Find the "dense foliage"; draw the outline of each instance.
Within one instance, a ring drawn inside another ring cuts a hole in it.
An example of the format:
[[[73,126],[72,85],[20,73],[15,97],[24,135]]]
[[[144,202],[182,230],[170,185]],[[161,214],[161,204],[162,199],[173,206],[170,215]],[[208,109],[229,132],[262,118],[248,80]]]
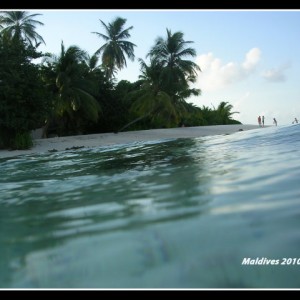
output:
[[[118,71],[126,66],[126,57],[131,60],[135,59],[134,50],[135,44],[129,41],[132,26],[125,28],[126,19],[118,17],[108,24],[100,20],[105,33],[93,32],[105,41],[103,45],[91,56],[78,46],[73,45],[66,48],[62,41],[60,54],[42,53],[37,51],[40,42],[44,42],[43,38],[36,32],[36,26],[44,24],[34,18],[40,15],[20,11],[0,12],[0,148],[25,149],[32,146],[30,131],[40,127],[44,127],[44,137],[119,131],[158,128],[167,128],[179,126],[194,126],[240,123],[232,118],[232,105],[222,100],[217,108],[198,107],[185,101],[192,95],[199,96],[201,91],[189,86],[196,81],[200,67],[189,59],[196,56],[195,49],[191,48],[192,41],[185,41],[183,33],[179,31],[173,33],[168,28],[165,37],[158,37],[146,57],[148,63],[139,57],[140,71],[139,81],[131,82],[124,80],[117,82],[115,76]],[[40,63],[34,63],[35,59],[43,57]]]
[[[29,148],[32,144],[29,132],[36,128],[43,126],[45,119],[48,115],[49,107],[48,103],[47,92],[40,77],[39,66],[33,63],[32,60],[39,57],[40,55],[35,48],[18,40],[12,41],[4,37],[0,38],[0,147],[9,147],[15,149]]]

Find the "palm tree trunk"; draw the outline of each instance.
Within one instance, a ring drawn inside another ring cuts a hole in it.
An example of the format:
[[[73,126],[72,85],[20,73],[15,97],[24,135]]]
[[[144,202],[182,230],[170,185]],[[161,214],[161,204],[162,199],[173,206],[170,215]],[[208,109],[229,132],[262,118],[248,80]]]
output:
[[[47,119],[45,125],[43,127],[42,138],[48,138],[48,130],[50,123],[49,119]]]
[[[127,128],[133,124],[149,116],[151,113],[149,113],[147,114],[142,116],[137,118],[137,119],[134,120],[130,122],[124,126],[120,129],[114,132],[116,133],[120,132]]]

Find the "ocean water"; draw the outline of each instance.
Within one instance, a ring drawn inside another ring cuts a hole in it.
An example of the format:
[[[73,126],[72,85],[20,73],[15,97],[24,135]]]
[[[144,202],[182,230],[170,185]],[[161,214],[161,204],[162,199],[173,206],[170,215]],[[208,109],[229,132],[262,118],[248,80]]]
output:
[[[124,145],[13,157],[0,160],[0,288],[300,288],[300,125],[264,128],[227,135],[135,143]]]

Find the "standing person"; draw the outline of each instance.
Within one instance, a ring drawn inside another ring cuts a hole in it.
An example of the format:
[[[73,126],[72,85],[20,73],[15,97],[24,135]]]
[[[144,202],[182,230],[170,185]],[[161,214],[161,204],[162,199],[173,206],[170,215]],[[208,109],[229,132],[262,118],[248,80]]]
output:
[[[298,123],[298,121],[296,117],[295,118],[294,122],[297,123]]]
[[[274,118],[273,117],[273,122],[275,125],[276,127],[277,125],[277,120]]]
[[[264,116],[262,116],[262,127],[264,127]]]
[[[260,117],[259,115],[258,120],[259,127],[261,127],[261,115]]]

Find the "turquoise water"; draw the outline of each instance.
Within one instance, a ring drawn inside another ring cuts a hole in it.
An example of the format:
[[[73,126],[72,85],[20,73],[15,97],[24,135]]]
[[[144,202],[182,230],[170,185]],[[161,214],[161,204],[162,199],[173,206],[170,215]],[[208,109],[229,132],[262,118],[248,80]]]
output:
[[[228,135],[199,138],[135,143],[131,144],[0,159],[1,176],[0,181],[0,288],[286,288],[300,288],[300,260],[294,264],[282,265],[283,258],[300,258],[300,168],[300,125],[293,126],[263,128]],[[244,258],[262,258],[278,260],[279,265],[241,265]]]

